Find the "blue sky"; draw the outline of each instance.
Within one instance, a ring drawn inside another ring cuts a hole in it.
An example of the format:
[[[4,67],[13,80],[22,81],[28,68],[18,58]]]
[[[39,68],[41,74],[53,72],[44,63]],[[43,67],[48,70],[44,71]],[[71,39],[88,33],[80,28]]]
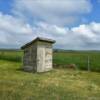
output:
[[[13,0],[0,0],[0,11],[6,14],[10,14],[11,12],[12,7],[13,3]]]
[[[85,17],[88,21],[89,22],[93,21],[98,22],[100,22],[100,3],[97,3],[100,1],[96,0],[91,0],[91,1],[93,7],[91,13],[85,16]]]
[[[56,40],[55,48],[65,49],[84,50],[82,49],[89,50],[100,50],[100,4],[100,0],[54,0],[52,3],[52,0],[43,0],[41,3],[41,0],[0,0],[0,36],[0,48],[19,48],[24,44],[32,40],[38,36],[44,37],[51,38]]]

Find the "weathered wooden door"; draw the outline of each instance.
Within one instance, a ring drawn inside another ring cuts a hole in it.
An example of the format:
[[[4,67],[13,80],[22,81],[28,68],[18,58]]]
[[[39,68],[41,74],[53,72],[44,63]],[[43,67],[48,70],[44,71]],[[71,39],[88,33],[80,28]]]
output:
[[[48,46],[49,47],[45,47],[45,70],[49,70],[52,69],[52,48]]]
[[[44,46],[40,46],[38,47],[37,58],[37,71],[40,72],[44,72],[45,68],[44,70],[45,66],[45,50]]]
[[[50,71],[48,70],[52,69],[52,48],[48,46],[40,46],[38,47],[37,60],[37,71],[39,72]]]

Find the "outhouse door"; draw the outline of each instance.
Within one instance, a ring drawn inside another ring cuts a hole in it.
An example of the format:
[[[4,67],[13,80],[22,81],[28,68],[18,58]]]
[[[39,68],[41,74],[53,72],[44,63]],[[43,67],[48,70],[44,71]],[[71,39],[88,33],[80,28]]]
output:
[[[45,61],[45,50],[44,46],[39,46],[38,48],[38,52],[37,59],[38,57],[37,61],[38,59],[37,66],[37,71],[39,72],[43,72],[44,71]]]
[[[38,52],[38,57],[37,70],[38,72],[42,72],[50,70],[52,67],[52,49],[49,47],[44,46],[40,46]]]
[[[52,48],[48,46],[49,47],[45,47],[45,64],[46,70],[48,70],[52,68]]]

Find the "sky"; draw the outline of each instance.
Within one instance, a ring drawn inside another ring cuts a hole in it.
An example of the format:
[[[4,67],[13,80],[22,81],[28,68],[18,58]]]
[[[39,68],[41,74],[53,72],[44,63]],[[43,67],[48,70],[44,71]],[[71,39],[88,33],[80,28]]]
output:
[[[43,37],[52,39],[56,40],[54,47],[55,48],[70,50],[100,50],[100,0],[0,0],[0,48],[15,49],[19,49],[20,47],[26,43],[31,41],[37,37]]]

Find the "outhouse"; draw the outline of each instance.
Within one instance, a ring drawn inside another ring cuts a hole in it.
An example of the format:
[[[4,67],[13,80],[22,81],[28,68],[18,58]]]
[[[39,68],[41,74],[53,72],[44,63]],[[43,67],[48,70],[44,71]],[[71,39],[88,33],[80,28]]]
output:
[[[45,38],[37,37],[37,38],[21,47],[21,48],[24,52],[23,59],[23,69],[26,71],[39,72],[43,72],[51,70],[53,68],[52,65],[52,59],[53,51],[52,46],[54,42],[55,44],[55,41],[54,40]]]

